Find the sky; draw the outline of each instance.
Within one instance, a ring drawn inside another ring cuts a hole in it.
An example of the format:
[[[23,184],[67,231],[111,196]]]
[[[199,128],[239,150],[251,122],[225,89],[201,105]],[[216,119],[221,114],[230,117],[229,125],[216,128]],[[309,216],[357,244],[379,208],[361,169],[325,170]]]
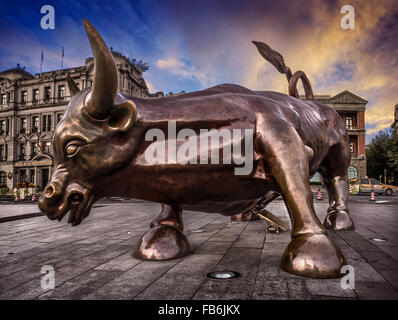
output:
[[[151,92],[162,91],[167,92],[194,91],[224,83],[234,83],[256,90],[270,90],[287,93],[287,79],[261,57],[251,40],[263,41],[282,54],[287,65],[294,71],[301,70],[305,71],[311,82],[315,94],[335,95],[346,89],[368,101],[366,113],[366,144],[381,130],[387,130],[393,121],[394,107],[398,102],[398,0],[291,0],[267,1],[203,0],[199,1],[181,0],[150,0],[42,1],[0,0],[0,70],[12,68],[18,63],[33,74],[40,72],[41,49],[44,53],[43,72],[58,69],[61,64],[61,50],[64,46],[64,68],[80,66],[92,53],[81,21],[86,17],[99,31],[108,45],[125,56],[147,62],[150,68],[143,76]],[[55,12],[55,29],[41,30],[40,21],[44,15],[39,12],[43,5],[53,5]],[[355,26],[353,30],[341,29],[340,22],[344,15],[339,11],[347,3],[355,8]]]

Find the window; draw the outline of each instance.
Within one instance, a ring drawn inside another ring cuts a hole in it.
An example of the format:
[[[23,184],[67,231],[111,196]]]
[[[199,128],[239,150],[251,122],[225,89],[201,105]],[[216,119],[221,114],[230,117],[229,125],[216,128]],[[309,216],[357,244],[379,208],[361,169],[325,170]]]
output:
[[[46,115],[42,117],[42,131],[46,131],[46,122],[47,116]]]
[[[25,144],[23,143],[20,144],[19,153],[19,160],[24,160],[25,158]]]
[[[42,120],[42,131],[51,131],[51,115],[43,115]]]
[[[26,172],[25,168],[24,170],[20,170],[19,173],[20,178],[20,182],[27,182]]]
[[[22,91],[21,96],[21,102],[23,103],[27,102],[27,91]]]
[[[20,133],[25,133],[26,131],[27,123],[27,119],[25,118],[21,118],[21,122]]]
[[[57,124],[61,121],[63,114],[57,114]]]
[[[4,156],[5,158],[5,147],[4,145],[0,145],[0,161],[5,161]]]
[[[370,183],[373,185],[380,185],[380,182],[378,180],[374,179],[370,179]]]
[[[34,183],[35,174],[35,170],[31,169],[29,170],[30,174],[29,177],[29,181],[30,183]]]
[[[39,89],[34,89],[33,92],[33,102],[38,102],[39,100]]]
[[[44,95],[44,99],[47,100],[51,98],[51,87],[45,87]]]
[[[65,88],[65,86],[64,85],[60,85],[59,87],[58,96],[60,98],[64,98],[65,96],[65,91],[66,93]]]
[[[48,115],[47,118],[47,131],[51,131],[51,115]]]
[[[39,123],[39,117],[37,116],[33,116],[32,119],[32,132],[36,132],[38,131]]]
[[[5,134],[6,128],[6,124],[5,120],[0,120],[0,135],[1,135]]]
[[[348,169],[348,179],[355,178],[359,177],[358,176],[358,173],[357,168],[353,166],[349,166]]]
[[[352,116],[346,116],[345,121],[345,122],[347,129],[353,129],[353,120]]]
[[[38,144],[37,142],[33,142],[31,145],[31,155],[32,157],[36,155],[37,155],[38,149]]]
[[[51,150],[51,142],[46,142],[45,145],[45,150],[47,154],[50,154]]]
[[[369,184],[369,180],[367,179],[361,179],[360,182],[360,184]]]
[[[7,95],[6,94],[2,94],[1,97],[1,105],[6,105],[7,101]]]
[[[6,186],[6,181],[7,183],[6,176],[6,172],[2,171],[0,171],[0,185]]]

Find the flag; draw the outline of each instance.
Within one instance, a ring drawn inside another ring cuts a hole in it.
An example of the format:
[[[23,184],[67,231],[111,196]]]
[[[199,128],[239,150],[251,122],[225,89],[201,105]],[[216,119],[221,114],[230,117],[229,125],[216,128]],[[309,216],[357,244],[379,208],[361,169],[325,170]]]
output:
[[[42,48],[41,55],[41,61],[45,60],[44,59],[43,49]]]
[[[64,57],[64,47],[62,47],[62,57]]]

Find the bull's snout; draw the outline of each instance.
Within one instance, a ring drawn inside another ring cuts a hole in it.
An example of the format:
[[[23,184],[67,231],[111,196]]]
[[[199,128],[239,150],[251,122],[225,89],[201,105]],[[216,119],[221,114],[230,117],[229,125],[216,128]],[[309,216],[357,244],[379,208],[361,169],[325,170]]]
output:
[[[48,216],[52,220],[56,219],[61,220],[66,213],[72,208],[72,213],[69,220],[76,225],[81,222],[82,219],[88,215],[91,204],[89,190],[79,184],[73,183],[69,183],[65,186],[56,179],[53,180],[47,185],[39,199],[38,204],[40,210]]]
[[[53,182],[46,186],[46,187],[42,195],[42,197],[40,197],[40,200],[43,198],[50,204],[58,201],[62,196],[62,188],[56,183]],[[40,204],[40,202],[39,201],[39,206]]]
[[[57,218],[58,208],[61,201],[63,197],[63,193],[62,186],[56,182],[53,181],[46,186],[38,201],[38,205],[40,210],[44,213],[51,219]]]

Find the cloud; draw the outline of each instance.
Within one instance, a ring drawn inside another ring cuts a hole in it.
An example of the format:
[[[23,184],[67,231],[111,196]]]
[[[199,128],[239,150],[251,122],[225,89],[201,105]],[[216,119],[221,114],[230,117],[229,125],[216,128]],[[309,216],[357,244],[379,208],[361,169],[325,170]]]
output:
[[[14,0],[0,16],[0,42],[6,44],[0,48],[0,67],[7,68],[14,66],[18,62],[27,66],[27,70],[38,72],[41,47],[45,48],[45,60],[44,69],[59,68],[60,60],[60,47],[65,46],[65,67],[80,65],[91,52],[80,21],[85,16],[98,28],[108,45],[127,56],[148,62],[151,69],[143,75],[149,87],[165,91],[192,91],[223,83],[236,83],[252,89],[271,90],[287,93],[287,80],[260,56],[251,41],[256,40],[265,42],[284,56],[286,64],[294,71],[304,70],[313,84],[314,94],[336,94],[344,90],[349,90],[369,101],[366,114],[367,141],[379,131],[390,126],[393,120],[394,105],[398,103],[397,91],[398,63],[398,0],[350,0],[350,4],[355,8],[355,30],[344,30],[340,29],[341,8],[347,1],[287,0],[274,1],[268,0],[236,1],[224,0],[187,1],[183,0],[160,1],[152,0],[119,1],[109,5],[105,0],[72,2],[67,6],[61,1],[49,1],[56,8],[56,30],[46,32],[39,29],[40,14],[34,2]]]
[[[380,130],[390,126],[393,120],[394,106],[398,101],[397,93],[398,89],[398,2],[393,0],[378,1],[374,0],[363,1],[353,0],[349,3],[355,8],[355,30],[344,30],[339,26],[342,15],[339,11],[346,1],[304,1],[281,1],[277,3],[273,1],[229,2],[227,7],[224,1],[210,1],[202,0],[200,4],[183,1],[174,2],[173,10],[169,7],[170,26],[180,43],[184,44],[184,55],[201,72],[214,78],[217,83],[232,82],[254,89],[271,90],[287,93],[287,80],[259,55],[251,40],[264,41],[284,56],[286,64],[294,71],[301,70],[305,71],[311,81],[315,94],[327,94],[334,95],[344,90],[349,90],[369,101],[366,114],[367,140]]]
[[[204,73],[197,70],[195,66],[190,66],[186,63],[182,61],[175,58],[168,58],[166,59],[160,59],[155,62],[156,67],[161,69],[165,69],[173,74],[178,76],[182,78],[191,79],[197,80],[202,86],[205,86],[212,81],[215,81],[210,78]]]
[[[160,90],[155,89],[154,85],[149,81],[147,80],[145,81],[148,89],[150,93],[155,93]]]

